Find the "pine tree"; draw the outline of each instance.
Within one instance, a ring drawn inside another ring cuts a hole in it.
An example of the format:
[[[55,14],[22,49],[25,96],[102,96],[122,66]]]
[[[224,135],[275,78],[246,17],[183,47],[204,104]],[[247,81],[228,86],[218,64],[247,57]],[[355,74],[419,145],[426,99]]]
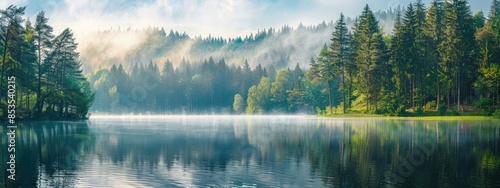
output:
[[[172,63],[168,59],[164,64],[161,73],[161,90],[160,95],[163,97],[159,97],[161,108],[160,109],[165,112],[173,107],[174,98],[174,91],[177,91],[176,87],[177,79],[175,75],[175,71]]]
[[[416,42],[418,26],[417,22],[416,13],[413,4],[409,4],[407,8],[403,19],[402,40],[403,45],[402,62],[404,62],[406,69],[404,74],[408,75],[406,82],[406,88],[404,102],[406,105],[410,104],[411,108],[415,108],[415,97],[416,92],[415,91],[417,87],[416,82],[417,71],[421,62],[418,58],[419,58],[419,54],[417,54],[417,46]]]
[[[406,70],[407,66],[405,61],[403,57],[404,52],[403,39],[403,27],[401,19],[401,14],[402,13],[398,12],[396,17],[393,34],[391,41],[390,53],[391,55],[390,60],[390,64],[392,64],[392,70],[394,74],[391,80],[395,85],[395,91],[393,91],[393,96],[392,107],[391,111],[396,114],[400,114],[405,107],[407,86],[407,81]]]
[[[41,95],[42,89],[42,62],[44,61],[47,54],[51,46],[51,41],[54,37],[52,33],[53,29],[52,27],[48,25],[48,18],[45,17],[45,14],[42,10],[37,16],[34,28],[34,40],[36,48],[37,54],[37,68],[36,66],[37,74],[37,101],[34,109],[38,115],[41,113],[43,104],[42,93]]]
[[[489,49],[490,54],[488,54],[489,56],[489,60],[487,60],[491,63],[495,63],[498,65],[500,61],[500,0],[493,0],[491,6],[488,18],[486,24],[485,28],[487,28],[493,35],[493,43]]]
[[[15,74],[20,78],[18,83],[19,97],[20,101],[19,105],[22,112],[27,112],[31,109],[30,102],[30,92],[35,90],[36,76],[35,78],[36,55],[36,48],[34,42],[34,31],[30,21],[29,20],[25,22],[25,29],[23,32],[23,39],[21,43],[21,49],[20,60],[18,65],[15,69]],[[25,95],[26,101],[25,103],[26,107],[23,106],[23,94]],[[27,115],[26,113],[21,115]]]
[[[471,90],[472,82],[476,75],[476,65],[474,64],[476,47],[474,35],[475,30],[473,28],[472,15],[468,4],[466,0],[454,0],[451,2],[445,2],[445,14],[444,18],[445,30],[444,29],[446,38],[443,43],[443,53],[444,51],[443,60],[447,66],[450,78],[448,82],[451,83],[451,91],[449,94],[448,101],[452,96],[455,102],[456,100],[457,111],[462,111],[461,106],[461,101],[469,95]]]
[[[366,5],[360,17],[359,22],[354,29],[355,32],[354,39],[358,45],[355,60],[358,70],[358,78],[359,82],[358,87],[361,93],[366,96],[367,107],[367,112],[371,111],[370,104],[375,103],[374,111],[377,111],[377,105],[378,95],[382,87],[381,84],[382,74],[383,55],[385,45],[382,39],[382,35],[379,29],[378,22],[374,16],[368,5]]]
[[[308,76],[309,80],[317,80],[326,83],[326,88],[325,88],[328,97],[329,111],[332,112],[333,105],[332,98],[332,94],[331,89],[333,80],[336,78],[335,72],[337,71],[334,66],[331,62],[331,54],[326,45],[326,43],[323,48],[320,52],[317,59],[317,64],[312,58],[311,61],[311,67],[309,71]]]
[[[436,111],[441,104],[441,98],[443,81],[446,79],[446,75],[444,71],[444,67],[442,63],[442,59],[440,51],[441,45],[444,39],[444,35],[443,30],[444,28],[443,23],[444,9],[442,0],[434,0],[427,11],[427,18],[425,27],[424,32],[430,40],[427,46],[426,50],[429,55],[428,58],[431,75],[430,79],[432,79],[434,83],[435,92],[436,98]]]
[[[492,0],[492,2],[490,8],[490,13],[489,11],[488,19],[490,19],[490,20],[496,17],[500,17],[500,0]]]
[[[426,22],[426,10],[425,6],[422,2],[422,0],[418,0],[415,4],[415,33],[415,45],[416,63],[415,81],[415,85],[417,89],[414,89],[416,104],[415,104],[418,108],[422,108],[426,102],[427,94],[427,85],[433,83],[429,76],[430,71],[428,61],[429,63],[429,54],[427,49],[430,42],[432,39],[425,34],[424,29]]]
[[[88,82],[82,73],[80,61],[78,59],[80,54],[76,51],[77,47],[73,34],[70,29],[65,29],[61,34],[54,38],[52,42],[53,45],[47,57],[43,67],[49,87],[48,86],[46,96],[47,94],[49,108],[48,112],[50,116],[65,117],[69,115],[74,115],[78,118],[85,118],[92,102],[94,98],[94,94],[90,92],[90,87]],[[75,109],[77,113],[69,113],[71,109]]]
[[[288,98],[287,99],[288,104],[288,108],[291,112],[295,112],[301,108],[305,107],[307,105],[306,100],[305,93],[306,95],[306,89],[304,85],[304,81],[302,77],[297,77],[297,81],[294,82],[294,84],[293,89],[287,91]]]
[[[19,7],[11,5],[6,10],[0,10],[0,27],[2,36],[1,37],[1,43],[3,51],[2,56],[2,61],[0,77],[0,91],[3,85],[5,72],[11,69],[12,64],[18,63],[20,57],[12,57],[16,54],[20,55],[20,44],[23,40],[21,34],[23,29],[22,27],[22,23],[24,20],[22,17],[26,8],[27,7]],[[2,99],[3,93],[0,93],[0,100]]]
[[[340,78],[341,84],[339,89],[340,89],[342,93],[343,107],[343,113],[347,112],[346,111],[346,72],[347,72],[346,68],[350,62],[349,46],[350,42],[350,38],[343,13],[340,17],[335,26],[335,30],[332,34],[331,44],[329,48],[331,52],[331,62],[335,68],[334,67],[335,75]]]
[[[474,28],[476,30],[480,29],[484,27],[486,21],[486,17],[485,17],[483,12],[481,11],[480,11],[475,14],[474,14],[473,18]]]

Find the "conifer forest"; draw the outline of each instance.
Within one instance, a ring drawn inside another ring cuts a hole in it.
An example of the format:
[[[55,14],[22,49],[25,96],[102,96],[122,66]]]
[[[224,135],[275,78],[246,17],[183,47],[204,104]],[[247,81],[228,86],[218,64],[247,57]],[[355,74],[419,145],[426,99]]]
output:
[[[398,116],[419,115],[448,115],[471,114],[500,116],[500,0],[492,0],[490,11],[471,12],[468,0],[433,0],[429,5],[417,0],[410,4],[386,11],[373,11],[367,4],[356,18],[349,18],[340,13],[335,21],[309,26],[300,25],[296,28],[286,25],[278,29],[272,28],[260,30],[245,37],[234,38],[190,36],[185,33],[153,27],[141,30],[108,30],[94,33],[95,37],[140,33],[146,37],[137,48],[124,54],[124,58],[91,58],[100,56],[99,49],[106,48],[105,43],[79,49],[72,30],[68,28],[59,33],[54,32],[49,20],[42,11],[32,21],[24,16],[25,7],[10,6],[0,11],[0,73],[0,90],[7,91],[9,77],[15,76],[17,115],[26,118],[87,118],[91,113],[116,114],[247,114],[292,113],[328,115],[356,113]],[[3,91],[0,96],[1,113],[5,115],[10,96]],[[169,58],[169,54],[181,53],[175,49],[190,44],[184,58]],[[313,36],[322,36],[316,42],[308,43]]]

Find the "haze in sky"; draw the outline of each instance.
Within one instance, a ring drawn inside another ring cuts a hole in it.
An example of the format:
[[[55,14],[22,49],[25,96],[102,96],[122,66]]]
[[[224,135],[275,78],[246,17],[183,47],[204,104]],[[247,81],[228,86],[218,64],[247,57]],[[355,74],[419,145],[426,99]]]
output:
[[[341,12],[350,17],[354,17],[360,14],[364,5],[368,3],[373,10],[384,10],[401,5],[405,6],[414,0],[317,0],[256,0],[252,1],[236,0],[146,0],[142,1],[128,0],[2,0],[0,4],[0,8],[4,9],[9,5],[27,6],[26,16],[33,20],[38,12],[44,10],[49,18],[49,22],[54,28],[57,33],[68,27],[75,31],[76,36],[99,30],[126,28],[139,29],[147,27],[163,27],[168,30],[172,29],[182,32],[184,31],[191,36],[207,35],[229,37],[243,36],[257,30],[272,27],[278,28],[286,24],[295,27],[301,23],[305,25],[315,25],[323,21],[336,20]],[[470,0],[471,10],[475,12],[481,10],[488,12],[491,0]],[[432,0],[423,0],[426,5]]]

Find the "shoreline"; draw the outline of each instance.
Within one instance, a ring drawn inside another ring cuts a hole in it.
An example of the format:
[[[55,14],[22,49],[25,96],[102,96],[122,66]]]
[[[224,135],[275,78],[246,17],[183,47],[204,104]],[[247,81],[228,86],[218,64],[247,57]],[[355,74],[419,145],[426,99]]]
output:
[[[277,118],[281,119],[286,118],[325,119],[353,120],[357,119],[362,120],[367,120],[371,119],[376,120],[418,120],[441,121],[464,121],[487,120],[500,120],[500,118],[493,116],[469,115],[432,116],[390,116],[371,114],[355,114],[333,115],[296,114],[269,114],[255,115],[233,114],[121,114],[123,115],[114,114],[100,115],[96,114],[86,118],[57,118],[53,119],[49,118],[22,118],[16,119],[16,122],[35,121],[84,121],[100,119],[168,119],[187,118],[191,119],[218,118]]]

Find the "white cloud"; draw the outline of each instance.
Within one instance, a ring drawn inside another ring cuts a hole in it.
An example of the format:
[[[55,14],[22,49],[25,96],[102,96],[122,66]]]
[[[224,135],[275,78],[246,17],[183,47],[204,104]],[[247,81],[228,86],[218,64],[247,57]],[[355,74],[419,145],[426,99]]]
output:
[[[0,2],[0,7],[1,9],[5,9],[7,7],[11,5],[22,6],[24,6],[25,5],[27,0],[3,0],[1,1]]]
[[[188,32],[191,36],[201,34],[205,36],[209,33],[218,36],[234,36],[239,35],[241,30],[256,29],[252,27],[253,21],[262,9],[247,1],[235,0],[205,1],[196,0],[192,1],[157,0],[152,2],[126,6],[122,9],[113,7],[114,4],[118,5],[121,3],[131,3],[127,1],[118,2],[109,0],[98,1],[96,0],[81,0],[77,1],[67,0],[56,3],[52,2],[52,11],[47,13],[56,31],[69,27],[81,34],[101,30],[123,28],[131,27],[137,29],[148,27],[148,26],[163,27],[168,30],[171,29]]]
[[[400,5],[406,5],[414,0],[313,0],[276,0],[272,1],[258,0],[249,1],[245,0],[146,0],[142,1],[126,0],[44,0],[1,0],[0,7],[6,7],[11,4],[28,6],[27,12],[29,17],[35,17],[39,11],[44,10],[50,19],[50,23],[58,33],[69,26],[78,35],[100,30],[132,27],[137,30],[149,26],[164,27],[168,30],[173,29],[181,32],[186,31],[190,36],[201,35],[206,36],[210,33],[214,36],[234,37],[249,34],[250,31],[272,27],[278,28],[285,24],[295,27],[301,22],[308,25],[337,19],[341,11],[348,16],[353,17],[360,14],[364,5],[368,3],[373,10],[386,9]],[[430,0],[423,0],[427,5]],[[469,2],[476,5],[475,1]]]

